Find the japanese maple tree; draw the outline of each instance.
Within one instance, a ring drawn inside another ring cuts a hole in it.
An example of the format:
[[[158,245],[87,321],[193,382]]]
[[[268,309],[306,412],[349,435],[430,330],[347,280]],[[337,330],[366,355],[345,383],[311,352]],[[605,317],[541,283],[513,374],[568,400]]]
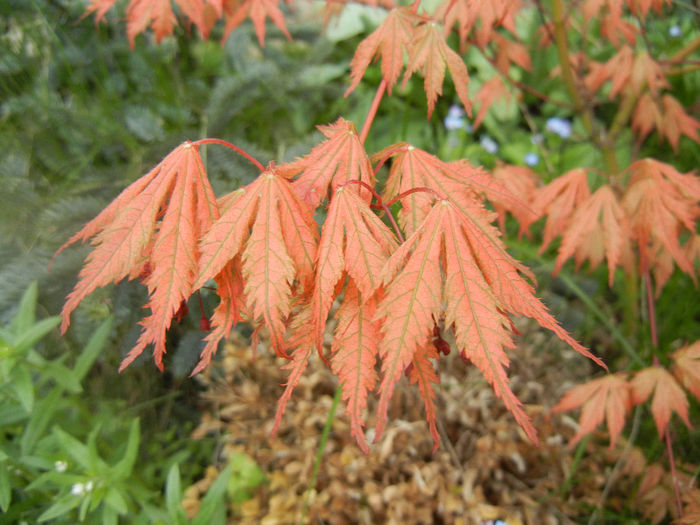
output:
[[[568,335],[535,294],[533,273],[509,254],[502,237],[508,212],[519,222],[522,235],[544,217],[541,252],[561,236],[553,272],[558,274],[570,258],[593,269],[605,261],[611,287],[619,267],[634,286],[646,286],[652,341],[657,346],[652,285],[658,296],[675,267],[694,278],[700,243],[696,230],[700,184],[694,173],[681,173],[670,164],[651,158],[636,158],[622,166],[617,146],[625,129],[633,130],[638,147],[654,133],[677,151],[681,140],[699,141],[700,125],[671,93],[669,78],[700,43],[687,46],[671,57],[657,58],[643,42],[645,17],[671,3],[664,0],[589,0],[573,4],[554,0],[547,6],[511,0],[445,0],[429,11],[418,2],[361,1],[388,11],[380,25],[360,42],[351,60],[347,96],[359,86],[369,67],[378,67],[382,78],[364,123],[343,119],[318,127],[325,138],[301,159],[264,165],[235,145],[214,138],[185,142],[130,187],[62,247],[89,240],[94,246],[62,311],[64,332],[78,303],[97,288],[126,278],[142,280],[150,293],[140,338],[122,364],[123,369],[152,344],[156,365],[162,370],[166,333],[182,304],[196,291],[215,282],[219,300],[196,374],[210,364],[219,344],[241,320],[253,325],[255,339],[264,330],[276,354],[288,359],[289,379],[279,403],[275,429],[310,358],[317,351],[338,378],[354,439],[368,452],[364,431],[368,396],[377,389],[376,440],[387,424],[389,402],[401,376],[418,385],[436,448],[439,442],[435,396],[441,353],[450,351],[439,333],[449,332],[462,359],[475,365],[533,443],[538,435],[520,400],[512,393],[506,372],[515,343],[512,316],[530,317],[578,352],[605,368],[603,361]],[[405,142],[386,145],[380,152],[367,152],[364,145],[382,100],[421,75],[426,96],[426,117],[431,119],[448,74],[461,109],[469,116],[476,105],[476,128],[499,101],[519,101],[524,93],[575,115],[580,136],[599,151],[600,167],[582,166],[553,175],[547,185],[529,168],[500,163],[490,172],[463,159],[447,161]],[[672,355],[673,369],[668,371],[657,357],[635,371],[609,374],[573,388],[554,408],[554,412],[583,407],[575,442],[607,420],[613,447],[632,407],[649,399],[659,435],[667,437],[672,411],[690,426],[686,390],[699,397],[700,367],[696,342]],[[260,44],[264,46],[267,19],[290,39],[284,16],[293,0],[130,0],[125,14],[129,43],[150,27],[159,42],[179,23],[195,27],[205,39],[222,18],[224,39],[246,19],[251,20]],[[543,21],[538,45],[555,50],[559,64],[550,74],[569,99],[557,101],[520,81],[517,71],[532,71],[532,52],[517,34],[517,18],[523,9],[535,9]],[[205,145],[222,145],[246,157],[261,171],[256,181],[216,198],[198,150]],[[493,67],[493,76],[473,95],[463,52],[474,49]],[[586,33],[595,22],[615,53],[604,61],[586,55]],[[88,9],[99,23],[116,0],[91,0]],[[327,0],[325,20],[341,12],[346,0]],[[323,341],[330,316],[337,321],[328,353]],[[610,117],[598,109],[613,100],[619,109]]]

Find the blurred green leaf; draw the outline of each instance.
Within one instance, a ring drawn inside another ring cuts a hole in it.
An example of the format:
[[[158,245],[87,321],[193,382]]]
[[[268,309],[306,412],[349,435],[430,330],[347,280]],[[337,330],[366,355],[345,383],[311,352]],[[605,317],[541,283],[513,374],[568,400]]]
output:
[[[140,424],[138,418],[134,418],[131,424],[126,449],[122,459],[112,468],[112,476],[116,479],[123,479],[128,477],[131,473],[137,456],[140,439]]]

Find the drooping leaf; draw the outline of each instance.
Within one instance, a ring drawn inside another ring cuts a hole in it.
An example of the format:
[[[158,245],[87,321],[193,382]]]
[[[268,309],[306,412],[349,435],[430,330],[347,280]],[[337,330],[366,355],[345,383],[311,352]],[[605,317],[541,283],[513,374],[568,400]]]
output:
[[[217,351],[219,342],[228,336],[241,317],[240,312],[246,302],[244,292],[240,257],[236,256],[227,263],[215,279],[218,285],[217,291],[220,301],[212,316],[212,329],[205,339],[207,343],[201,353],[200,360],[190,375],[195,375],[206,368]]]
[[[103,19],[106,14],[113,6],[117,0],[90,0],[89,4],[86,8],[83,18],[90,15],[91,13],[95,13],[95,23],[97,24]]]
[[[651,408],[660,438],[662,437],[670,420],[672,411],[676,412],[689,428],[691,426],[688,417],[688,403],[685,393],[672,375],[665,369],[659,366],[652,366],[638,371],[630,382],[633,404],[640,404],[646,401],[653,392]]]
[[[266,28],[265,21],[268,16],[287,38],[291,40],[291,37],[286,27],[284,15],[279,6],[280,0],[228,0],[224,2],[224,11],[226,15],[226,24],[223,39],[225,41],[233,30],[243,22],[246,18],[250,18],[253,23],[260,46],[264,48]]]
[[[291,322],[290,329],[291,336],[287,343],[287,347],[291,349],[291,359],[289,363],[285,364],[283,368],[291,370],[283,393],[278,402],[277,409],[271,434],[275,434],[281,423],[288,402],[291,397],[292,393],[308,364],[309,359],[314,352],[315,344],[314,333],[307,328],[311,320],[311,309],[307,306],[302,308],[293,318]]]
[[[561,232],[565,230],[573,213],[590,195],[586,172],[583,168],[576,168],[557,178],[545,186],[536,191],[531,205],[540,216],[547,216],[540,253],[544,251],[552,240]],[[529,226],[526,222],[525,227]]]
[[[605,420],[610,433],[610,448],[613,448],[624,426],[626,414],[631,410],[632,400],[629,384],[621,374],[609,374],[600,378],[589,381],[571,388],[557,404],[552,408],[550,412],[558,412],[571,410],[578,407],[582,407],[578,430],[569,445],[574,446],[584,436],[594,431],[597,426]]]
[[[531,169],[525,166],[518,166],[498,163],[492,172],[493,178],[502,184],[509,194],[509,198],[505,199],[500,198],[499,192],[491,191],[488,197],[498,215],[498,222],[501,232],[505,234],[505,228],[506,212],[510,212],[520,224],[520,235],[529,234],[527,226],[535,215],[534,210],[524,204],[531,201],[537,186],[537,177]],[[517,199],[514,203],[514,197]]]
[[[484,82],[474,98],[474,102],[479,105],[479,109],[473,123],[473,129],[476,131],[480,126],[489,108],[498,100],[508,100],[512,97],[499,75],[495,75],[490,79]]]
[[[417,27],[408,48],[408,62],[403,82],[404,86],[414,73],[419,72],[424,78],[424,89],[426,93],[428,106],[428,119],[431,115],[436,101],[442,93],[442,86],[445,75],[445,68],[449,70],[457,94],[467,113],[471,116],[471,104],[468,94],[469,77],[465,63],[459,55],[448,46],[442,33],[435,23],[425,23]]]
[[[349,275],[359,291],[363,302],[367,301],[380,286],[379,275],[385,262],[397,246],[396,238],[359,196],[354,185],[339,187],[331,202],[322,230],[318,251],[314,289],[311,301],[313,316],[313,331],[316,337],[317,347],[320,349],[330,306],[335,297],[338,283],[345,274]]]
[[[407,7],[400,7],[391,10],[380,26],[359,44],[350,63],[352,81],[345,93],[347,97],[359,84],[367,68],[375,60],[377,55],[381,56],[382,62],[381,68],[383,76],[387,83],[387,90],[390,94],[400,75],[404,65],[404,53],[413,37],[414,25],[422,19]]]
[[[381,338],[378,324],[374,319],[376,304],[375,296],[363,302],[358,289],[351,280],[346,287],[343,302],[336,315],[338,322],[332,344],[331,368],[342,386],[342,398],[346,403],[350,421],[351,434],[365,453],[369,451],[363,430],[364,424],[362,412],[366,408],[368,392],[376,386],[377,375],[374,369],[378,344]]]
[[[218,216],[218,208],[196,145],[186,142],[177,148],[152,170],[123,191],[109,206],[60,248],[59,252],[74,242],[93,239],[94,248],[80,272],[79,281],[68,297],[62,311],[64,332],[68,328],[71,313],[84,298],[97,288],[123,279],[141,277],[149,289],[149,307],[153,313],[142,321],[143,329],[136,345],[129,354],[122,367],[134,360],[148,344],[155,344],[154,354],[156,363],[162,369],[162,356],[165,352],[165,333],[180,305],[193,291],[193,282],[198,272],[198,239]]]
[[[447,163],[428,153],[405,143],[399,143],[388,147],[372,156],[373,160],[384,159],[388,154],[393,160],[383,197],[386,202],[403,193],[418,188],[427,188],[434,191],[441,197],[449,196],[450,200],[457,206],[469,206],[474,198],[484,198],[507,208],[519,217],[530,217],[530,223],[537,217],[521,196],[515,195],[498,179],[471,164],[467,160]],[[408,194],[401,199],[402,207],[398,215],[401,227],[410,235],[426,216],[437,196],[428,192],[421,191]]]
[[[475,40],[478,46],[485,47],[498,27],[504,27],[512,34],[516,34],[515,16],[521,7],[521,2],[510,0],[492,0],[475,2],[474,0],[448,0],[440,3],[434,16],[444,24],[445,37],[457,24],[460,43],[464,46],[473,30]]]
[[[640,255],[640,270],[643,272],[658,265],[667,265],[663,258],[670,255],[680,269],[696,280],[695,270],[685,251],[680,246],[679,237],[683,231],[695,233],[695,221],[700,212],[697,202],[700,201],[700,181],[691,173],[682,175],[670,165],[651,159],[642,159],[629,166],[628,170],[631,174],[629,182],[622,200],[622,206],[628,218],[634,239],[638,247]],[[665,282],[657,280],[657,294]]]
[[[497,33],[493,33],[492,41],[495,45],[497,50],[496,52],[495,67],[504,74],[507,74],[511,64],[515,64],[528,71],[532,71],[532,66],[529,51],[523,44],[513,40],[505,38]]]
[[[680,103],[671,95],[665,94],[662,98],[663,111],[661,113],[660,125],[658,127],[661,134],[665,136],[675,151],[678,152],[678,143],[681,135],[685,135],[692,140],[700,144],[698,133],[700,129],[700,122],[688,115]]]
[[[155,34],[157,42],[161,42],[163,38],[173,33],[173,29],[177,22],[170,0],[130,0],[126,13],[127,21],[127,34],[132,50],[136,36],[144,31],[150,25]],[[187,17],[191,21],[204,32],[203,4],[202,0],[175,0],[178,7]]]
[[[237,256],[241,257],[246,306],[254,324],[258,324],[263,321],[270,333],[272,343],[277,353],[284,355],[285,322],[291,312],[293,295],[300,292],[296,288],[295,283],[307,294],[313,280],[313,262],[315,258],[318,235],[317,227],[310,208],[298,197],[289,180],[279,175],[272,165],[252,183],[236,191],[229,201],[228,206],[200,242],[201,257],[199,274],[194,285],[195,290],[219,274],[229,261]]]
[[[619,264],[629,271],[633,263],[629,228],[626,217],[610,185],[603,185],[590,196],[579,204],[567,224],[567,228],[562,234],[562,242],[555,263],[554,276],[558,273],[566,260],[574,254],[577,269],[584,260],[588,260],[592,269],[598,266],[605,257],[607,261],[610,287],[613,282],[615,269]]]
[[[368,157],[352,122],[339,118],[335,123],[317,128],[328,138],[303,158],[278,166],[278,172],[286,177],[299,176],[294,182],[295,190],[311,208],[315,208],[340,186],[352,180],[361,181],[372,187],[374,183],[374,174]],[[371,198],[370,191],[361,188],[360,193],[368,202]]]
[[[434,441],[433,452],[437,451],[440,443],[440,436],[436,424],[435,392],[433,384],[439,384],[439,379],[433,361],[437,364],[439,356],[435,347],[431,342],[423,349],[416,352],[409,368],[409,379],[411,384],[417,384],[426,409],[426,419],[429,425],[431,435]]]
[[[662,124],[662,118],[660,109],[653,96],[648,92],[640,96],[635,108],[632,118],[632,127],[637,133],[642,141],[654,128],[659,129]]]
[[[461,356],[475,364],[532,440],[536,441],[536,432],[520,402],[510,389],[505,369],[509,362],[505,349],[513,348],[510,313],[531,316],[542,326],[550,330],[580,353],[604,366],[601,361],[572,339],[555,321],[536,297],[531,286],[520,274],[532,275],[506,253],[497,229],[490,224],[494,216],[473,199],[470,205],[465,201],[458,206],[450,200],[440,199],[431,208],[423,221],[408,239],[390,257],[381,275],[387,289],[377,311],[377,318],[382,320],[383,339],[379,347],[383,376],[379,391],[377,431],[378,437],[386,424],[386,411],[395,385],[402,373],[419,352],[425,352],[433,332],[434,320],[444,316],[446,326],[452,326]]]
[[[674,352],[672,356],[674,363],[673,373],[683,386],[692,393],[700,402],[700,339],[692,344],[683,347]]]

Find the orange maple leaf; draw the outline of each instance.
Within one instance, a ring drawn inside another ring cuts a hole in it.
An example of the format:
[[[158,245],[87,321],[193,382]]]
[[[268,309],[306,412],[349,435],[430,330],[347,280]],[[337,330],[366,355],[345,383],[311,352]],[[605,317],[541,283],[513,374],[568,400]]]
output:
[[[659,129],[662,124],[662,118],[660,109],[653,97],[650,93],[646,92],[639,99],[636,105],[632,118],[632,127],[638,134],[642,141],[654,128]]]
[[[334,124],[317,127],[328,139],[312,149],[310,153],[302,158],[278,166],[278,172],[285,177],[297,177],[293,184],[297,192],[311,208],[315,208],[339,187],[351,180],[360,181],[370,186],[374,186],[374,175],[370,161],[353,123],[340,117]],[[371,193],[363,187],[359,192],[368,202],[371,198]]]
[[[516,195],[502,182],[497,178],[472,165],[466,160],[447,163],[424,151],[405,143],[397,143],[372,156],[372,160],[383,159],[389,156],[393,161],[387,181],[383,197],[387,201],[413,189],[422,187],[432,189],[440,195],[448,195],[453,202],[459,206],[463,200],[468,206],[474,198],[484,198],[505,208],[524,220],[528,217],[531,223],[536,217],[526,202],[524,196]],[[425,192],[413,192],[402,198],[402,207],[398,214],[400,225],[408,233],[412,233],[427,214],[435,200],[435,196]]]
[[[561,232],[565,230],[571,217],[576,209],[590,196],[590,192],[587,181],[586,169],[576,168],[555,179],[547,185],[536,190],[531,205],[539,216],[547,215],[543,236],[543,241],[539,251],[544,252],[551,241]],[[527,228],[530,224],[526,222],[521,226]]]
[[[502,184],[509,193],[522,201],[513,206],[512,199],[503,200],[494,192],[488,197],[498,215],[498,222],[501,232],[505,235],[505,226],[506,212],[510,212],[521,225],[519,235],[525,234],[529,235],[528,229],[525,225],[532,221],[532,217],[537,215],[529,206],[522,205],[531,201],[537,186],[537,176],[531,169],[525,166],[510,165],[499,162],[492,172],[493,177]]]
[[[692,393],[700,402],[700,339],[692,344],[683,347],[674,352],[671,356],[674,362],[673,373],[683,386]]]
[[[96,25],[103,19],[106,14],[113,6],[117,0],[90,0],[89,4],[86,8],[85,12],[81,18],[81,20],[92,13],[96,13],[95,20]]]
[[[246,304],[254,324],[259,324],[262,319],[269,330],[273,346],[278,354],[284,355],[285,321],[292,311],[292,296],[310,290],[313,280],[318,233],[312,210],[304,203],[293,189],[289,180],[279,175],[271,164],[254,182],[234,192],[221,216],[203,237],[199,245],[201,253],[199,274],[194,285],[194,289],[200,288],[210,279],[216,277],[229,262],[237,256],[241,257]],[[297,283],[302,290],[295,289]]]
[[[489,108],[493,105],[496,100],[509,100],[511,95],[502,80],[500,76],[496,75],[484,83],[478,91],[474,99],[475,103],[480,103],[478,113],[474,120],[473,125],[474,130],[478,129]]]
[[[327,27],[331,19],[340,15],[346,7],[348,3],[355,4],[361,4],[376,7],[382,7],[388,11],[396,7],[394,0],[326,0],[324,7],[324,17],[323,24],[324,28]]]
[[[127,277],[131,279],[141,276],[149,289],[149,303],[152,315],[142,321],[143,329],[139,340],[122,364],[122,369],[136,358],[148,344],[153,343],[155,362],[162,370],[162,357],[165,352],[165,333],[182,302],[188,298],[193,290],[193,282],[198,272],[197,258],[198,254],[197,241],[218,216],[218,208],[196,145],[186,141],[172,152],[151,171],[130,185],[104,210],[64,244],[57,253],[75,242],[93,238],[94,247],[79,275],[79,281],[68,297],[62,311],[62,332],[66,331],[70,322],[70,315],[80,301],[97,288]]]
[[[135,37],[142,32],[150,25],[155,34],[158,43],[166,36],[171,35],[177,22],[170,0],[131,0],[126,10],[127,24],[127,34],[131,48],[133,49]],[[202,0],[175,0],[176,4],[185,16],[200,29],[206,37],[207,31],[204,24],[204,5]]]
[[[657,95],[660,89],[669,86],[661,67],[647,52],[641,52],[636,55],[629,45],[625,45],[609,60],[603,66],[592,61],[590,73],[585,77],[585,83],[591,91],[597,91],[604,82],[611,79],[611,90],[609,95],[611,99],[625,88],[633,94],[641,95],[647,87],[652,94]]]
[[[532,71],[532,65],[528,49],[521,43],[502,37],[497,33],[493,33],[492,40],[496,47],[495,67],[506,75],[510,66],[513,63],[528,71]]]
[[[361,303],[367,301],[380,286],[379,274],[386,261],[398,245],[395,236],[359,196],[355,186],[345,186],[337,189],[328,209],[328,213],[323,225],[317,254],[316,265],[315,284],[311,301],[313,316],[312,326],[316,337],[317,348],[321,348],[327,317],[339,283],[348,274],[361,295]]]
[[[505,369],[509,361],[504,349],[514,347],[509,313],[532,317],[578,351],[602,365],[601,361],[572,339],[555,321],[536,297],[531,286],[520,274],[530,275],[528,271],[507,254],[495,227],[490,224],[495,215],[485,210],[477,201],[455,205],[451,200],[441,199],[436,201],[424,219],[409,238],[390,257],[381,275],[387,291],[377,310],[377,318],[382,320],[383,338],[379,346],[383,377],[379,389],[377,436],[381,434],[386,422],[388,405],[396,383],[403,372],[430,345],[435,320],[444,316],[446,326],[453,327],[457,344],[462,356],[475,364],[532,440],[536,442],[536,431],[518,399],[511,391]]]
[[[416,351],[409,367],[408,375],[411,384],[417,384],[423,401],[426,412],[426,419],[429,425],[431,435],[434,441],[433,452],[437,451],[440,443],[440,436],[436,426],[435,392],[433,384],[439,384],[439,378],[436,369],[439,355],[433,343],[429,342],[426,347]]]
[[[467,42],[469,36],[475,26],[475,41],[479,47],[484,47],[491,39],[497,27],[504,27],[512,34],[516,34],[515,16],[523,6],[519,0],[491,0],[485,1],[463,0],[448,0],[440,3],[435,14],[436,19],[443,21],[445,36],[457,25],[460,43],[463,47]]]
[[[676,152],[678,151],[678,144],[681,134],[685,135],[699,144],[698,131],[700,128],[700,122],[689,116],[681,105],[675,98],[667,94],[662,97],[663,110],[661,113],[660,124],[658,127],[660,133],[665,136]]]
[[[283,393],[278,402],[274,423],[271,431],[271,435],[275,435],[281,423],[286,407],[295,387],[299,381],[308,364],[309,359],[314,350],[315,344],[314,335],[313,331],[307,329],[311,319],[311,311],[307,303],[293,317],[290,324],[290,332],[291,336],[287,343],[287,347],[291,349],[291,360],[282,367],[282,368],[291,370]]]
[[[653,366],[638,371],[630,383],[632,391],[632,399],[634,404],[640,404],[646,401],[653,391],[654,395],[651,404],[651,408],[660,438],[662,437],[670,420],[672,410],[677,413],[690,429],[691,425],[688,418],[688,403],[685,393],[672,375],[666,369],[659,366]]]
[[[331,360],[331,369],[338,378],[342,389],[342,399],[346,402],[350,420],[351,434],[365,453],[369,451],[363,430],[364,424],[362,413],[366,406],[369,391],[375,387],[377,380],[375,365],[378,344],[381,339],[380,326],[374,319],[376,308],[376,300],[374,296],[363,302],[358,289],[351,280],[346,287],[343,302],[336,314],[337,323],[331,348],[333,353]]]
[[[574,387],[567,391],[561,400],[550,411],[554,413],[571,410],[578,407],[582,407],[578,430],[570,443],[571,448],[585,435],[594,431],[597,426],[605,420],[610,433],[610,450],[614,447],[616,442],[624,427],[626,414],[631,410],[632,402],[630,387],[624,376],[620,374],[609,374],[602,377]]]
[[[264,47],[266,30],[265,21],[268,16],[273,22],[287,38],[291,40],[291,36],[286,27],[284,15],[278,6],[281,0],[225,0],[223,6],[226,18],[226,23],[222,42],[226,40],[232,31],[242,23],[246,18],[250,18],[253,23],[254,27],[260,46]]]
[[[207,343],[200,354],[200,360],[190,375],[193,376],[204,370],[208,365],[216,352],[220,341],[228,336],[233,328],[241,318],[241,311],[245,306],[244,280],[242,274],[240,256],[236,256],[228,262],[215,278],[217,285],[217,294],[221,302],[214,310],[211,320],[211,330],[205,339]]]
[[[621,11],[613,12],[608,11],[600,16],[600,30],[601,36],[605,38],[617,48],[620,44],[620,37],[622,37],[626,43],[633,45],[639,32],[639,29],[623,17]]]
[[[644,272],[650,267],[667,264],[664,260],[669,254],[681,270],[688,274],[695,280],[695,270],[685,251],[681,248],[678,238],[683,230],[695,233],[695,219],[700,211],[696,203],[700,200],[700,181],[691,173],[682,175],[670,165],[651,159],[642,159],[629,166],[628,170],[631,174],[628,186],[622,200],[622,206],[629,220],[634,241],[638,246],[640,257],[640,271]],[[657,280],[657,295],[664,282]]]
[[[610,185],[603,185],[585,200],[578,205],[567,224],[567,228],[562,234],[562,242],[555,262],[554,275],[558,273],[566,260],[574,254],[577,271],[583,261],[587,259],[592,269],[598,266],[605,256],[607,260],[609,276],[609,286],[613,283],[615,269],[619,264],[629,271],[633,263],[633,259],[629,228],[626,217]]]
[[[400,7],[391,10],[388,15],[375,31],[365,38],[358,46],[350,63],[352,81],[345,93],[347,97],[359,84],[367,68],[375,59],[376,55],[381,56],[382,62],[381,68],[383,76],[387,83],[387,90],[390,94],[402,71],[404,64],[404,52],[413,37],[414,24],[424,19],[406,7]]]
[[[442,93],[442,86],[446,67],[451,75],[456,92],[467,113],[471,116],[471,105],[468,94],[469,77],[465,63],[459,55],[448,46],[442,33],[435,23],[425,23],[416,28],[412,39],[408,47],[408,63],[403,82],[404,86],[412,75],[419,70],[424,79],[424,89],[426,93],[428,106],[428,119],[431,115],[436,101]]]
[[[685,504],[683,508],[683,516],[674,521],[674,525],[697,525],[700,521],[700,489],[694,487],[683,494],[683,500]]]

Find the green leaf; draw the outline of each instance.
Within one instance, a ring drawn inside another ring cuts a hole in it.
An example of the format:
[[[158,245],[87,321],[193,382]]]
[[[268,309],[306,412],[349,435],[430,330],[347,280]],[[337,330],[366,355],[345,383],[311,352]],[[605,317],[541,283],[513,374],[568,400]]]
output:
[[[51,520],[67,513],[81,503],[82,498],[72,494],[68,494],[60,499],[39,516],[38,521],[43,522]]]
[[[119,490],[115,487],[110,487],[112,488],[108,488],[104,499],[105,503],[111,507],[115,511],[120,515],[128,513],[128,506],[127,502],[124,498]]]
[[[36,403],[29,422],[22,437],[20,445],[22,455],[26,455],[30,453],[38,440],[42,435],[53,418],[54,414],[60,405],[62,392],[58,389],[52,389],[47,396]]]
[[[230,478],[227,488],[229,496],[234,503],[242,503],[252,497],[252,490],[266,481],[266,477],[256,462],[248,455],[241,453],[234,453],[229,460],[234,469],[232,476]]]
[[[8,464],[6,456],[0,462],[0,509],[4,512],[8,511],[11,501],[11,488]]]
[[[9,406],[3,407],[0,411],[0,427],[6,427],[28,418],[29,415],[20,411],[14,403],[10,403]]]
[[[178,464],[174,463],[170,468],[166,479],[165,496],[166,507],[171,518],[171,519],[175,520],[182,512],[181,502],[182,498],[180,473]]]
[[[113,479],[122,479],[130,476],[137,456],[140,439],[140,426],[138,418],[133,418],[131,425],[126,450],[121,460],[116,464],[112,470]]]
[[[110,317],[102,323],[92,335],[82,352],[76,361],[73,371],[78,381],[82,381],[85,376],[104,347],[109,336],[112,325],[112,318]]]
[[[219,475],[207,492],[201,502],[200,510],[197,515],[192,521],[192,525],[212,525],[214,523],[214,518],[223,507],[224,503],[223,498],[226,492],[228,482],[233,472],[233,464],[229,464]]]
[[[28,329],[20,333],[16,338],[13,345],[16,352],[22,353],[31,348],[40,340],[44,337],[59,324],[61,320],[60,316],[53,316],[39,321]]]
[[[20,364],[14,368],[11,378],[11,387],[20,403],[27,413],[31,413],[34,405],[34,386],[31,374],[27,367]]]
[[[28,330],[35,322],[35,313],[38,294],[38,285],[36,281],[33,281],[24,293],[17,312],[9,327],[10,331],[18,335]]]
[[[54,426],[52,430],[53,435],[56,437],[59,444],[66,454],[68,454],[73,460],[87,471],[90,471],[90,454],[89,447],[82,443],[77,439],[61,429],[60,427]]]
[[[102,511],[102,516],[101,525],[118,525],[118,516],[112,508],[108,506],[103,506]]]

